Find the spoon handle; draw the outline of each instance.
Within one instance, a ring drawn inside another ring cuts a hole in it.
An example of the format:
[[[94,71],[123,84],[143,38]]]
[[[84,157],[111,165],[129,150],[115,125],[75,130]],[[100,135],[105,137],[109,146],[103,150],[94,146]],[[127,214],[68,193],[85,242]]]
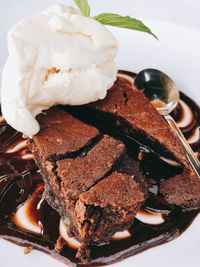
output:
[[[190,163],[198,178],[200,178],[200,163],[189,144],[180,130],[177,125],[173,118],[169,115],[164,115],[164,117],[168,123],[172,130],[179,139],[181,142],[185,151],[187,157]]]

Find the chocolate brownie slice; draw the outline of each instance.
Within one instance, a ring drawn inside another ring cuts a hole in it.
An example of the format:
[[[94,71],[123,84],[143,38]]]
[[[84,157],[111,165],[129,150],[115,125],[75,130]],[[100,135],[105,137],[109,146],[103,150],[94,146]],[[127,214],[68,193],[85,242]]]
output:
[[[182,166],[183,174],[170,179],[166,180],[161,183],[161,191],[169,203],[182,206],[183,207],[199,207],[200,199],[200,181],[195,175],[187,159],[182,146],[179,140],[173,133],[167,123],[142,92],[133,87],[133,85],[126,79],[119,76],[113,87],[108,92],[106,98],[80,108],[71,108],[71,112],[80,117],[80,112],[90,118],[91,121],[104,126],[117,130],[137,140],[141,143],[152,149],[163,156],[178,161]],[[180,186],[180,192],[177,191]]]
[[[167,123],[141,91],[137,90],[128,80],[119,76],[113,87],[108,92],[106,98],[85,106],[85,112],[90,116],[92,116],[101,123],[106,124],[110,127],[114,128],[130,136],[151,148],[158,153],[168,157],[177,161],[184,165],[189,165],[179,140],[175,137]],[[81,108],[81,112],[83,112],[83,108]]]
[[[39,147],[40,155],[46,159],[46,160],[59,159],[66,157],[73,157],[81,153],[85,149],[91,145],[96,141],[100,139],[101,135],[98,129],[82,122],[72,116],[68,113],[58,108],[54,107],[37,116],[37,119],[40,125],[40,132],[32,138],[35,146]]]
[[[70,227],[72,231],[80,241],[82,240],[81,235],[81,228],[74,212],[76,202],[80,194],[88,190],[102,179],[111,172],[124,155],[125,151],[125,146],[119,141],[112,138],[108,136],[104,136],[86,155],[82,155],[74,159],[66,159],[57,161],[57,170],[56,170],[58,178],[53,180],[52,188],[54,189],[54,193],[60,198],[60,203],[63,203],[64,209],[61,215],[63,216],[67,215],[70,219],[71,223]],[[49,173],[48,177],[53,176]]]
[[[57,174],[62,182],[61,186],[65,197],[65,199],[76,200],[81,193],[88,190],[92,186],[108,174],[111,170],[115,168],[120,159],[124,156],[125,152],[125,147],[123,143],[110,137],[106,135],[87,153],[87,155],[73,159],[65,159],[57,162]]]
[[[47,112],[45,119],[40,118],[41,132],[31,140],[29,146],[35,157],[36,162],[40,168],[45,182],[45,197],[50,204],[58,210],[68,227],[69,233],[74,235],[81,243],[81,247],[77,256],[84,262],[88,262],[88,246],[92,244],[101,244],[109,241],[111,237],[116,231],[124,229],[132,224],[134,217],[147,195],[148,187],[140,185],[140,177],[139,166],[137,162],[137,168],[132,170],[131,175],[113,172],[114,170],[119,169],[120,163],[124,158],[126,152],[125,145],[120,141],[106,135],[92,143],[87,149],[83,149],[94,137],[99,136],[99,131],[92,127],[79,121],[63,111],[58,110],[54,108]],[[102,204],[97,207],[97,202],[86,204],[89,199],[89,195],[98,190],[100,190],[105,199],[105,208]],[[74,120],[77,127],[72,128],[68,127],[67,138],[57,129],[63,125],[65,127]],[[132,200],[121,203],[117,201],[117,197],[125,200],[124,192],[129,196],[135,195]],[[58,138],[62,139],[63,144],[62,148],[55,145]],[[54,123],[54,113],[56,118],[60,111],[61,117],[58,123]],[[108,184],[115,189],[116,198],[113,191],[111,191],[109,196]],[[48,148],[51,144],[50,139],[55,144],[53,150]],[[73,138],[74,146],[69,147],[70,138]],[[83,136],[87,136],[85,143],[79,140]],[[88,192],[87,200],[84,201],[84,192]],[[95,221],[91,212],[93,209],[96,217]],[[85,208],[84,218],[82,213]],[[96,216],[101,212],[102,216]],[[80,206],[84,207],[83,211]],[[48,138],[52,135],[52,139]],[[65,151],[63,147],[68,150]],[[87,134],[84,133],[85,129]]]
[[[113,236],[116,231],[121,231],[130,227],[139,208],[144,201],[145,195],[141,188],[140,184],[135,181],[131,176],[117,172],[113,172],[112,174],[101,181],[95,186],[80,195],[75,207],[75,211],[79,219],[79,223],[81,224],[81,235],[83,240],[92,245],[108,243],[111,236]]]
[[[61,215],[63,210],[62,203],[60,199],[59,186],[58,179],[55,173],[56,171],[56,160],[61,159],[67,157],[75,157],[86,151],[97,142],[99,141],[102,136],[98,129],[82,122],[72,116],[68,113],[55,107],[53,107],[44,113],[37,116],[41,128],[39,133],[29,140],[29,147],[33,154],[35,158],[36,162],[42,173],[45,181],[45,185],[46,189],[44,194],[54,208],[58,210]],[[48,194],[51,192],[51,195]]]
[[[124,155],[125,149],[124,145],[120,142],[108,136],[105,136],[100,142],[83,157],[79,157],[75,159],[65,159],[57,162],[57,174],[61,181],[61,189],[66,205],[66,212],[72,223],[73,232],[78,240],[82,243],[81,247],[77,255],[83,260],[87,262],[86,254],[88,253],[88,245],[95,245],[108,243],[113,234],[117,231],[121,231],[130,226],[133,222],[134,216],[146,198],[147,194],[148,188],[135,181],[139,181],[142,174],[138,172],[139,166],[137,162],[137,170],[133,169],[130,176],[123,174],[112,172],[115,169],[119,169],[120,161]],[[106,206],[98,205],[98,201],[92,201],[92,195],[96,190],[102,193],[98,196]],[[127,200],[133,194],[134,198],[126,202],[120,203],[117,198],[123,200],[125,192],[127,195]],[[104,201],[103,196],[106,199],[106,194],[108,199]],[[87,195],[87,201],[83,200]],[[91,202],[89,202],[89,195],[91,198]],[[118,210],[116,207],[118,204]],[[119,211],[121,208],[121,214]]]
[[[178,175],[174,177],[172,177],[167,180],[162,180],[160,184],[160,190],[161,194],[163,194],[166,200],[170,203],[172,203],[185,208],[196,208],[200,207],[200,181],[198,177],[192,174],[187,170],[186,170],[180,175]]]

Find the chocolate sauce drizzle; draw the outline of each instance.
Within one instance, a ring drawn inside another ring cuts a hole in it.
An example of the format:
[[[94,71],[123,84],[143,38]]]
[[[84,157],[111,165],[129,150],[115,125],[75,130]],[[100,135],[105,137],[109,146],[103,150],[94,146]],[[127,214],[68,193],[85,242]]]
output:
[[[30,153],[27,148],[26,139],[22,138],[21,134],[12,129],[4,120],[0,115],[0,236],[5,239],[23,246],[31,246],[35,249],[45,252],[66,263],[75,266],[82,266],[76,256],[76,247],[71,244],[70,238],[64,247],[61,253],[55,252],[55,246],[60,235],[60,217],[56,210],[52,209],[42,197],[44,186],[40,173]],[[137,215],[133,225],[123,236],[117,235],[112,239],[111,244],[98,247],[92,247],[92,266],[106,265],[123,259],[152,247],[169,241],[183,233],[190,225],[198,214],[199,210],[183,210],[177,207],[170,207],[162,198],[158,193],[157,181],[153,181],[150,190],[150,197]],[[181,129],[200,159],[200,109],[196,103],[181,92],[181,100],[178,106],[172,115],[176,121],[181,126]],[[160,170],[152,164],[151,171],[156,180],[160,179],[165,167],[166,178],[178,172],[177,168],[163,164]],[[146,176],[149,177],[149,170],[148,165],[153,162],[154,155],[148,152],[148,157],[142,157],[141,167]],[[128,75],[130,79],[134,78],[134,74],[129,72],[123,72],[123,75]],[[131,141],[129,141],[128,146],[132,146]]]

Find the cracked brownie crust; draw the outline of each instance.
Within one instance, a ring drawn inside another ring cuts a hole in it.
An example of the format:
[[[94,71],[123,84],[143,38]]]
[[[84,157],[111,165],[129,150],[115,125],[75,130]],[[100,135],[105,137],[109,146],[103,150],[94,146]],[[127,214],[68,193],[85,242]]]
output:
[[[91,145],[94,141],[100,139],[101,135],[98,129],[81,122],[68,113],[60,109],[54,107],[50,109],[46,112],[37,116],[37,119],[39,123],[41,128],[39,133],[33,137],[33,141],[35,145],[39,148],[40,153],[46,160],[61,159],[67,157],[74,157],[79,154],[85,149]]]
[[[179,141],[171,131],[168,125],[162,117],[142,92],[133,87],[133,86],[130,82],[123,78],[118,78],[113,87],[109,90],[105,99],[96,102],[88,105],[89,110],[101,114],[96,116],[105,123],[112,124],[119,130],[137,139],[148,146],[150,146],[157,152],[168,156],[178,161],[183,164],[188,163],[181,145]]]
[[[59,211],[60,215],[67,219],[71,223],[67,225],[69,233],[77,238],[81,243],[81,247],[77,255],[83,262],[89,262],[89,246],[93,244],[99,244],[108,243],[115,232],[125,229],[133,223],[134,217],[147,195],[148,188],[144,179],[138,168],[133,168],[129,174],[123,173],[122,163],[125,159],[126,151],[125,145],[120,141],[109,136],[100,134],[99,130],[74,118],[66,112],[53,107],[47,113],[40,116],[41,132],[30,140],[29,146],[42,173],[45,183],[45,197],[50,204]],[[67,137],[59,130],[66,127]],[[62,146],[56,146],[57,139],[62,140]],[[50,144],[49,138],[51,135],[52,147],[49,148]],[[70,124],[75,124],[71,132]],[[69,145],[71,138],[74,141]],[[60,113],[60,119],[56,118]],[[100,199],[102,199],[103,203],[99,203]],[[53,114],[55,114],[55,124]],[[131,196],[132,199],[128,201]]]

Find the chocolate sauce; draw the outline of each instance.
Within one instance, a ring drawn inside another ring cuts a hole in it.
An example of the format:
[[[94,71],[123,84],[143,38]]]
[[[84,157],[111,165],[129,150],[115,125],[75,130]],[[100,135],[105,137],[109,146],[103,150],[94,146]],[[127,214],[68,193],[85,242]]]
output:
[[[36,249],[50,254],[58,259],[74,266],[81,266],[81,264],[75,256],[77,251],[74,246],[66,244],[60,254],[55,251],[55,246],[60,235],[59,229],[60,225],[60,217],[56,210],[52,209],[42,197],[44,186],[40,173],[26,145],[26,140],[22,138],[21,134],[12,129],[1,117],[0,124],[0,236],[5,239],[23,246],[31,246]],[[157,183],[161,177],[166,178],[174,175],[180,171],[179,167],[170,165],[157,155],[136,144],[132,140],[126,139],[126,144],[131,152],[136,145],[138,158],[141,162],[141,167],[147,178],[151,180],[150,196],[136,217],[133,226],[127,230],[127,234],[120,238],[113,238],[110,244],[98,247],[92,247],[92,266],[106,265],[123,259],[152,247],[169,241],[178,236],[188,228],[198,214],[199,210],[182,210],[181,208],[169,206],[158,193],[158,187]],[[181,92],[181,101],[177,108],[172,114],[175,119],[180,125],[185,125],[181,129],[199,156],[200,153],[200,139],[199,132],[200,120],[200,110],[197,104]],[[185,103],[190,110],[190,117],[186,119],[185,108]],[[135,74],[128,72],[123,72],[124,75],[128,75],[130,79],[134,78]],[[159,161],[159,169],[157,164],[152,164]]]

